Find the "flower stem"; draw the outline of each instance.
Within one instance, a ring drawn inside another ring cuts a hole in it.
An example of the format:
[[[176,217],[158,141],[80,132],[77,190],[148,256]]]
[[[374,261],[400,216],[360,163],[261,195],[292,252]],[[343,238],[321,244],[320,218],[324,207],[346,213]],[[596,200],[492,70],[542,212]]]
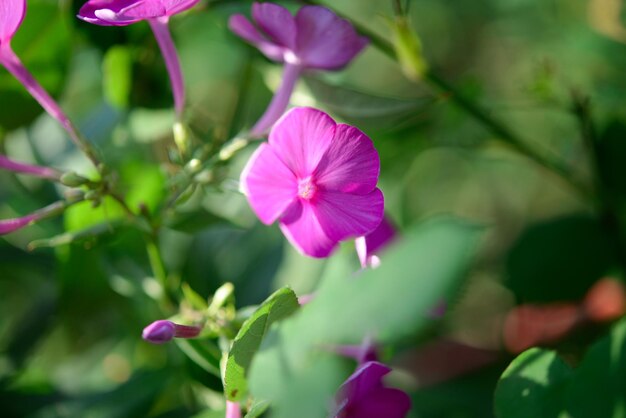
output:
[[[158,44],[161,50],[170,79],[174,98],[174,104],[178,122],[181,122],[185,103],[185,98],[184,81],[180,63],[177,51],[172,39],[168,26],[169,17],[161,17],[148,20]]]
[[[26,174],[45,179],[49,179],[55,181],[59,181],[63,173],[52,168],[33,165],[15,161],[8,158],[6,156],[0,155],[0,169],[11,171],[22,174]]]
[[[95,151],[90,143],[84,138],[80,134],[60,107],[55,101],[35,79],[25,67],[11,48],[9,44],[0,46],[0,64],[4,66],[26,89],[32,96],[44,109],[49,114],[58,121],[67,132],[70,138],[81,151],[90,159],[94,166],[99,167],[100,162]]]
[[[296,83],[302,71],[302,66],[285,62],[283,75],[281,83],[264,114],[253,127],[250,132],[251,136],[258,137],[265,135],[279,118],[282,116],[288,105],[292,93]]]

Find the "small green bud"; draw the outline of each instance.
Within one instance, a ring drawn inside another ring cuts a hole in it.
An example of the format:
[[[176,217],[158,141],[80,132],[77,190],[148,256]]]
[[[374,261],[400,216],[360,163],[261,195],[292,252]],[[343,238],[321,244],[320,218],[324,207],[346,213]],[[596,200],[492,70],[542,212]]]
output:
[[[89,180],[73,172],[67,172],[62,175],[60,179],[61,183],[66,186],[71,187],[78,187],[87,184]]]

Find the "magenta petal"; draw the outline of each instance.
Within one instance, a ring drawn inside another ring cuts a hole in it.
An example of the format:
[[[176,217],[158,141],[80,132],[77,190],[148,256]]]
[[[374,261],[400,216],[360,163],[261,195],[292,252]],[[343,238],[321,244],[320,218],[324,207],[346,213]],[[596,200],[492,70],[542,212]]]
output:
[[[348,397],[351,402],[357,402],[365,398],[373,391],[382,387],[382,378],[390,372],[391,368],[377,361],[372,361],[364,364],[355,371],[342,386],[340,391],[342,395]]]
[[[287,9],[279,5],[265,2],[267,3],[254,3],[252,6],[252,17],[259,27],[274,41],[278,44],[293,50],[295,49],[296,37],[296,28],[295,19]]]
[[[240,14],[230,16],[228,24],[229,29],[234,33],[245,40],[254,45],[265,55],[270,59],[275,61],[282,62],[285,50],[284,48],[274,44],[263,37],[250,21],[244,16]]]
[[[142,338],[147,341],[153,343],[157,344],[161,344],[170,341],[175,337],[176,325],[170,321],[166,320],[158,320],[145,327],[142,333]]]
[[[296,15],[296,24],[298,29],[297,38],[297,48],[295,52],[306,66],[323,69],[338,69],[348,64],[368,43],[367,38],[359,36],[349,22],[339,17],[329,10],[320,6],[303,6]]]
[[[351,407],[348,416],[351,418],[378,418],[382,417],[389,418],[404,418],[412,406],[409,396],[401,390],[389,388],[382,388],[371,393],[365,398]]]
[[[349,193],[365,194],[373,190],[376,186],[380,170],[380,162],[378,154],[373,145],[372,140],[357,128],[343,124],[338,124],[333,141],[316,169],[314,174],[317,184],[328,190],[338,191]]]
[[[313,257],[320,258],[327,257],[333,251],[338,242],[330,239],[321,226],[318,220],[310,202],[297,200],[287,209],[280,221],[280,228],[291,243],[300,253]]]
[[[18,218],[0,220],[0,235],[2,235],[10,233],[27,226],[32,222],[36,221],[38,218],[37,214],[32,214]]]
[[[191,8],[197,4],[200,0],[163,0],[162,2],[165,7],[167,11],[167,15],[170,16],[175,14],[180,13]]]
[[[366,234],[375,229],[382,220],[384,209],[384,200],[382,192],[377,188],[365,195],[358,195],[327,191],[320,191],[315,200],[314,210],[325,233],[329,238],[335,241],[340,241],[350,237],[355,237]]]
[[[134,19],[148,19],[163,16],[167,13],[165,6],[159,2],[148,0],[139,1],[123,9],[118,13],[120,18],[123,20]]]
[[[26,0],[0,0],[0,45],[9,42],[23,21],[26,11]]]
[[[396,238],[396,231],[394,227],[387,217],[383,217],[382,221],[377,228],[368,234],[359,238],[355,241],[356,249],[362,267],[367,267],[371,260],[370,258],[375,255],[381,250],[391,243]]]
[[[264,142],[257,149],[248,162],[241,175],[241,183],[243,191],[246,195],[252,208],[264,224],[270,224],[280,217],[297,196],[297,180],[294,175],[277,156],[273,149]]]
[[[79,11],[78,18],[89,23],[105,26],[121,26],[131,24],[141,20],[141,18],[133,18],[127,17],[125,20],[118,15],[122,10],[142,2],[139,0],[90,0],[83,5]]]
[[[305,178],[311,175],[330,146],[335,133],[336,124],[327,114],[316,109],[304,108],[295,108],[286,113],[274,126],[269,135],[269,143],[283,162],[291,169],[298,178]]]

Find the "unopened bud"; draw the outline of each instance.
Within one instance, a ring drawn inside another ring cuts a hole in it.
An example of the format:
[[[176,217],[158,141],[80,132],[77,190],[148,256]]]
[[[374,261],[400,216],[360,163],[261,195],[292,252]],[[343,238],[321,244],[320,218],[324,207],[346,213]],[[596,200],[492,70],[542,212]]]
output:
[[[142,338],[147,341],[156,344],[162,344],[172,340],[174,338],[193,338],[199,335],[201,328],[197,326],[189,326],[176,324],[167,320],[158,320],[145,327],[142,333]]]
[[[61,183],[66,186],[71,187],[78,187],[88,183],[89,180],[73,172],[67,172],[62,175],[60,179]]]

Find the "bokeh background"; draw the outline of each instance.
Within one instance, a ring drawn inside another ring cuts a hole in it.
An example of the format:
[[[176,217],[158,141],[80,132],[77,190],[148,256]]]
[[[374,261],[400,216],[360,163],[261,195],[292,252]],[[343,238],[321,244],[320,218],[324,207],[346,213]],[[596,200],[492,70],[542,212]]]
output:
[[[493,417],[494,384],[513,357],[502,345],[503,318],[515,304],[581,300],[592,284],[607,274],[619,275],[619,261],[612,239],[615,229],[600,222],[595,199],[581,195],[559,176],[516,151],[429,83],[407,80],[396,61],[371,45],[344,72],[308,74],[298,85],[291,104],[321,107],[339,120],[356,125],[372,138],[383,160],[380,182],[389,216],[401,231],[439,214],[454,215],[487,227],[474,265],[442,318],[433,320],[427,332],[394,348],[389,356],[397,371],[394,382],[412,393],[415,417]],[[122,217],[120,208],[110,200],[94,210],[89,202],[74,206],[65,215],[0,238],[0,409],[5,417],[223,417],[221,383],[182,354],[176,345],[153,346],[140,339],[141,328],[160,316],[154,299],[155,283],[140,234],[134,230],[111,227],[110,233],[76,239],[72,244],[54,246],[44,239]],[[427,64],[492,117],[503,122],[532,147],[564,160],[575,177],[592,186],[592,167],[575,113],[573,97],[589,96],[598,132],[607,139],[607,171],[617,195],[626,191],[624,126],[626,82],[626,32],[620,0],[499,0],[463,1],[409,0],[411,24],[419,34]],[[171,159],[173,114],[168,79],[156,42],[144,22],[123,28],[100,28],[75,19],[81,1],[29,0],[25,22],[12,43],[17,54],[118,172],[119,181],[131,204],[154,208],[167,196],[167,177],[177,169]],[[259,303],[276,288],[290,284],[299,295],[314,290],[329,262],[304,258],[286,243],[278,228],[260,225],[237,190],[237,180],[251,148],[209,178],[160,232],[161,251],[169,272],[207,298],[224,282],[235,283],[237,307]],[[190,126],[199,144],[221,144],[252,125],[264,110],[280,80],[281,69],[228,31],[227,18],[235,12],[249,14],[251,1],[202,1],[191,12],[172,18],[171,26],[187,83]],[[87,160],[68,142],[63,131],[4,69],[0,68],[0,151],[16,159],[89,174]],[[0,218],[17,217],[55,201],[63,190],[46,182],[4,172],[0,174]],[[335,0],[326,4],[384,38],[391,39],[392,1],[375,0]],[[580,352],[598,331],[594,329],[568,344],[571,353]],[[358,266],[352,243],[346,243],[336,256]],[[284,2],[295,11],[298,2]],[[40,248],[27,248],[36,239]]]

